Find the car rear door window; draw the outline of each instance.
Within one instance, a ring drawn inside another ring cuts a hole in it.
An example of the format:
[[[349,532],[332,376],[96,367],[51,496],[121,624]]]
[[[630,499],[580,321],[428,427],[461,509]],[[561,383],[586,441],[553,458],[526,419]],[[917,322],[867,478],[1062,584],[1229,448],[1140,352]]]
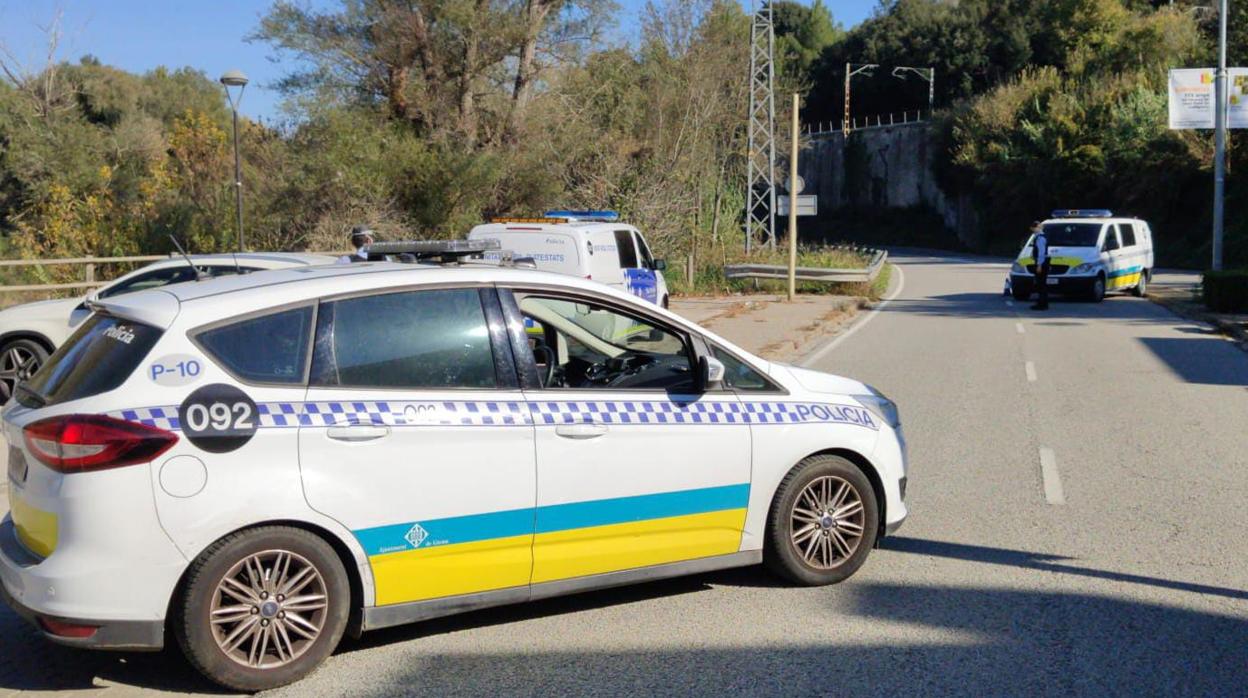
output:
[[[19,402],[28,407],[39,407],[92,396],[113,390],[122,384],[142,361],[163,333],[160,329],[145,324],[97,313],[93,315],[49,358],[47,362],[27,383],[20,385],[16,395]]]
[[[246,319],[200,332],[194,337],[204,350],[236,377],[244,381],[262,383],[293,384],[303,383],[311,328],[313,307],[309,305]]]
[[[638,267],[638,258],[631,231],[625,230],[616,230],[614,233],[619,259],[620,267],[626,269]]]
[[[426,290],[368,296],[321,303],[311,383],[317,386],[347,386],[364,388],[431,389],[457,388],[486,389],[498,387],[495,364],[486,318],[479,291],[475,288]]]

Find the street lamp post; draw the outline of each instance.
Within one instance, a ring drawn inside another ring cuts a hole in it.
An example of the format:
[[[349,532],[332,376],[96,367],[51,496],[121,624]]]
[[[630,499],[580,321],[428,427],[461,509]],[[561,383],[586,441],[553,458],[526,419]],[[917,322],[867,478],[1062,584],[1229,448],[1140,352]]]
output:
[[[892,76],[904,80],[907,72],[911,72],[917,75],[921,78],[929,82],[929,119],[931,118],[931,114],[934,110],[934,67],[929,67],[925,69],[907,66],[893,68]]]
[[[860,65],[855,68],[852,63],[846,63],[845,90],[845,100],[844,98],[845,110],[843,124],[843,134],[847,138],[850,132],[850,121],[851,115],[850,106],[851,84],[851,78],[858,73],[869,71],[879,66],[876,64],[864,64]]]
[[[1211,267],[1215,271],[1221,270],[1223,262],[1224,210],[1225,165],[1227,116],[1227,35],[1228,5],[1227,0],[1222,0],[1220,4],[1219,33],[1219,62],[1215,82],[1215,168],[1212,255]]]
[[[238,109],[245,87],[248,83],[248,78],[240,71],[235,69],[228,71],[218,79],[224,87],[232,109],[233,121],[233,141],[235,165],[235,177],[236,207],[238,242],[238,252],[244,250],[243,209],[241,167],[238,139]],[[231,91],[231,87],[238,87],[237,96]]]

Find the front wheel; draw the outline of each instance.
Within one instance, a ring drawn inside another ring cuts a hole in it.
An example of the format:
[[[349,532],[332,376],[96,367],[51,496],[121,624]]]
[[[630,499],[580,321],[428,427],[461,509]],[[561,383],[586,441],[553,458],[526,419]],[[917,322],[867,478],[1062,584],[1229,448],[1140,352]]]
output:
[[[769,516],[764,557],[767,566],[774,572],[796,583],[811,586],[837,583],[853,575],[864,563],[875,543],[879,526],[879,507],[870,481],[856,465],[844,458],[833,455],[819,455],[806,458],[786,476],[778,488]]]
[[[1106,292],[1106,284],[1105,277],[1099,275],[1094,282],[1089,292],[1089,300],[1095,303],[1099,303],[1104,300]]]
[[[174,633],[189,661],[209,679],[231,689],[250,692],[273,688],[297,681],[314,671],[336,648],[346,628],[350,603],[350,585],[343,566],[334,550],[322,539],[306,531],[285,527],[264,527],[230,535],[210,547],[191,567],[175,621]]]
[[[1015,287],[1011,289],[1011,296],[1016,300],[1024,302],[1031,297],[1031,291]]]

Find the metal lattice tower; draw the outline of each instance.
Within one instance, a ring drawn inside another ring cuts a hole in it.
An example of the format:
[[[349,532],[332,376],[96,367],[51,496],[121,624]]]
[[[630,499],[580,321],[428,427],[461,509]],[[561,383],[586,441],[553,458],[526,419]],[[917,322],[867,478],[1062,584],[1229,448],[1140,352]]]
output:
[[[750,67],[750,97],[748,135],[747,197],[745,222],[746,252],[750,252],[755,242],[775,248],[776,177],[774,77],[774,33],[771,0],[752,0],[752,15]]]

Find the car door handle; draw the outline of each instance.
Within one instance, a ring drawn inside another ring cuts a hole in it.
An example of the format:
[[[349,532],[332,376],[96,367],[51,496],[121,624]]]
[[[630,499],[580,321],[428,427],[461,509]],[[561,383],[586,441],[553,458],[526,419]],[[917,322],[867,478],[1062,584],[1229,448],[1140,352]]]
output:
[[[387,426],[377,426],[355,425],[349,426],[328,427],[326,434],[331,439],[347,442],[365,442],[383,438],[389,435],[391,429]]]
[[[573,439],[591,439],[605,435],[609,429],[605,424],[587,423],[582,424],[560,425],[556,427],[556,434],[562,437]]]

